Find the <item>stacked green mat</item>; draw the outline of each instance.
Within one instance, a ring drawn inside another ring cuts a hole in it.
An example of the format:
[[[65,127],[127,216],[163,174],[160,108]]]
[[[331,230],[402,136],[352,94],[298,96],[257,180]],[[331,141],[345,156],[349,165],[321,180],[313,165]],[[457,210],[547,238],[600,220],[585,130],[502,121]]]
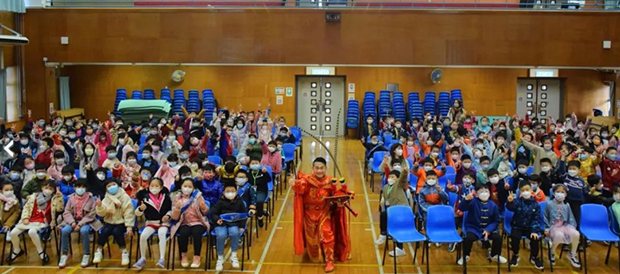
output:
[[[168,117],[170,113],[171,109],[171,104],[165,100],[128,100],[130,99],[121,101],[118,107],[122,117],[125,122],[131,122],[138,123],[144,120],[148,120],[150,115],[153,115],[153,118],[157,118]]]

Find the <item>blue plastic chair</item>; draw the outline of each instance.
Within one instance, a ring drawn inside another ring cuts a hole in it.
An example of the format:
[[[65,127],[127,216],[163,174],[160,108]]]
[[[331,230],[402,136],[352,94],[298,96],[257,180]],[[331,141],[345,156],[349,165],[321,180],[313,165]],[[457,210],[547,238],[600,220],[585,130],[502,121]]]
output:
[[[586,212],[589,214],[581,214],[581,217],[579,225],[579,229],[581,233],[582,243],[585,243],[587,240],[597,242],[607,241],[608,242],[620,242],[620,238],[611,231],[608,221],[609,221],[608,212],[606,208],[602,205],[594,204],[584,204],[580,206],[581,212]],[[583,245],[583,249],[584,257],[582,266],[587,274],[587,245]],[[620,258],[619,260],[619,267],[620,265]]]
[[[527,175],[529,176],[533,173],[534,169],[534,167],[532,166],[528,166],[528,168],[526,172]]]
[[[510,236],[512,229],[511,222],[514,215],[514,212],[509,210],[506,205],[505,207],[504,215],[503,228],[503,232],[502,237],[506,237],[506,246],[508,259],[510,260],[511,256],[510,255],[511,248],[510,250]],[[539,241],[541,246],[539,250],[542,251],[543,249],[542,245],[542,241],[543,240]],[[511,270],[511,266],[509,261],[508,263],[508,267],[509,273]],[[529,237],[526,235],[521,237],[523,238],[521,239],[526,239]],[[541,211],[541,219],[543,213],[544,215],[544,211]],[[540,252],[541,256],[545,253],[544,252]],[[520,244],[518,243],[512,243],[515,244]],[[540,225],[544,225],[544,223]],[[540,240],[540,236],[539,234],[539,238]],[[544,272],[544,268],[542,271]]]
[[[245,233],[249,230],[247,228],[248,222],[251,222],[251,216],[247,213],[229,213],[220,215],[220,218],[226,222],[233,222],[241,220],[245,220],[244,225],[241,230],[239,236],[242,242],[241,251],[242,251],[241,262],[241,271],[244,271],[244,263],[246,259],[245,253],[247,249],[247,259],[250,260],[250,246],[248,242],[246,235],[251,233]],[[211,264],[211,255],[213,250],[216,246],[216,237],[215,230],[211,230],[210,234],[210,238],[208,242],[207,253],[208,253],[205,259],[205,266],[204,270],[206,271],[210,268]]]
[[[224,164],[223,163],[223,161],[221,157],[214,155],[212,156],[208,156],[208,161],[215,164],[216,166]]]
[[[375,174],[383,174],[383,171],[379,168],[383,160],[383,159],[387,152],[385,151],[378,151],[373,154],[371,170],[370,179],[370,187],[372,192],[374,192],[374,180]]]
[[[389,242],[390,238],[393,242],[393,252],[396,253],[396,243],[416,243],[413,260],[414,264],[417,254],[417,250],[419,247],[419,243],[426,241],[426,237],[417,230],[415,224],[415,217],[411,207],[404,205],[395,205],[387,208],[387,240],[384,249],[382,265],[384,265]],[[398,257],[394,256],[394,273],[397,273],[397,261]]]
[[[455,204],[459,197],[458,194],[457,194],[453,192],[446,192],[448,193],[449,201],[449,205],[454,208]]]
[[[466,221],[467,220],[468,212],[469,211],[464,211],[463,213],[462,220],[462,224],[461,229],[462,237],[465,238],[467,237]],[[499,274],[500,272],[500,262],[498,257],[497,264],[497,273]],[[466,259],[464,259],[464,266],[466,263]],[[501,256],[501,248],[500,250],[500,254],[497,255],[500,256]],[[489,262],[490,264],[491,260],[489,257]],[[463,254],[463,258],[464,257],[467,255]]]
[[[289,165],[292,163],[295,164],[295,152],[296,148],[295,144],[286,143],[282,145],[282,146],[284,161],[287,167],[292,171],[294,167]]]
[[[463,245],[461,244],[463,240],[456,229],[453,207],[445,205],[435,205],[428,208],[426,222],[426,228],[425,230],[427,239],[424,245],[426,252],[426,263],[427,273],[430,273],[429,258],[429,247],[428,243],[458,243],[462,247]],[[466,273],[466,260],[464,260],[463,269],[464,273]],[[457,254],[457,262],[461,253],[461,249],[458,249]]]
[[[456,174],[455,169],[454,167],[447,165],[446,166],[446,170],[445,175]]]

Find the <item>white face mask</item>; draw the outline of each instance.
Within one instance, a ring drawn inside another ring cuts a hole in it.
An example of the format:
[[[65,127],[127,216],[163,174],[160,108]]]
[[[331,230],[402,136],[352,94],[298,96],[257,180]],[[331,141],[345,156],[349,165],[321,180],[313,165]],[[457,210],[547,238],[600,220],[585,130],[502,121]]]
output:
[[[71,179],[74,177],[72,176],[63,176],[64,180],[68,182],[72,180]]]
[[[3,191],[3,195],[7,197],[12,197],[14,195],[14,191],[12,190],[6,190],[8,191]]]
[[[99,180],[101,181],[105,180],[106,177],[107,176],[101,173],[100,173],[96,175]]]
[[[527,172],[527,168],[518,168],[518,172],[522,174],[525,174]]]
[[[525,191],[521,193],[521,195],[524,199],[528,199],[531,198],[531,192],[529,191]]]
[[[225,192],[224,195],[227,199],[232,200],[236,197],[237,193],[238,192]]]
[[[402,172],[402,166],[395,166],[394,165],[393,170],[396,170],[400,172],[401,170]]]
[[[402,156],[403,152],[403,150],[401,149],[397,149],[396,148],[395,153],[397,156]]]
[[[499,181],[499,176],[494,176],[490,178],[489,177],[489,181],[493,184],[497,184]]]
[[[193,193],[193,188],[191,187],[182,187],[182,194],[187,195],[189,195]]]
[[[550,144],[545,144],[544,147],[544,149],[548,151],[552,149],[552,145]]]
[[[241,186],[245,185],[248,179],[246,178],[237,178],[235,179],[237,186]]]
[[[137,160],[135,159],[128,159],[127,162],[128,164],[133,165],[137,164]]]
[[[424,166],[423,169],[427,172],[432,170],[434,168],[431,166]]]
[[[393,185],[396,181],[395,179],[388,179],[387,181],[389,185]]]
[[[568,172],[569,176],[574,177],[576,177],[578,175],[579,171],[577,170],[568,170]]]
[[[436,180],[432,179],[428,179],[426,183],[430,186],[432,186],[436,184]]]
[[[273,152],[277,149],[275,147],[268,147],[269,152]]]
[[[43,189],[42,192],[44,196],[48,196],[52,195],[54,191],[49,189]]]
[[[414,142],[412,141],[407,141],[407,146],[408,146],[412,147],[414,144]]]
[[[431,155],[433,158],[437,158],[439,154],[440,153],[434,152],[432,152]]]
[[[471,163],[463,163],[463,167],[467,169],[469,169],[471,167]]]
[[[483,191],[485,192],[480,192],[478,193],[478,197],[481,201],[485,202],[489,200],[490,194],[488,191]]]
[[[542,172],[549,172],[550,168],[549,166],[542,166],[541,169]]]
[[[563,202],[566,196],[566,194],[564,193],[557,192],[559,193],[554,193],[554,199],[559,202]]]
[[[149,189],[150,193],[154,195],[158,195],[160,193],[161,189],[160,187],[156,187],[153,186],[149,187]]]

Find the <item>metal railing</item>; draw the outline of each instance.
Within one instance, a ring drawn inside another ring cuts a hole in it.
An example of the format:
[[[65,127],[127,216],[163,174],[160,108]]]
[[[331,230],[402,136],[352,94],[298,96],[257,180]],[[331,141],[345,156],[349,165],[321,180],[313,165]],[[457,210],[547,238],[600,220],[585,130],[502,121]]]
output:
[[[456,0],[360,0],[356,1],[350,0],[46,0],[46,7],[54,8],[163,8],[184,7],[207,8],[254,8],[258,7],[269,8],[297,8],[324,9],[335,8],[340,9],[373,8],[414,9],[506,9],[539,10],[563,10],[586,11],[620,11],[620,0],[600,0],[596,1],[574,0]]]

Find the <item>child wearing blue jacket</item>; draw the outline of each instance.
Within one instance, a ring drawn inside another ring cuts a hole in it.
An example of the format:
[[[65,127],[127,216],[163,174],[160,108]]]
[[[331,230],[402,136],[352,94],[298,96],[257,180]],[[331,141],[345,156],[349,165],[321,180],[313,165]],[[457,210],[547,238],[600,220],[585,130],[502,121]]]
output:
[[[486,242],[491,241],[491,251],[490,255],[492,260],[505,264],[507,261],[504,257],[500,256],[502,245],[502,238],[498,232],[498,228],[500,223],[500,216],[498,206],[492,201],[490,201],[490,191],[486,185],[482,184],[477,184],[475,188],[475,192],[470,192],[459,204],[458,209],[463,212],[467,212],[465,223],[466,236],[464,239],[464,252],[466,260],[469,261],[469,255],[474,241],[481,240]],[[461,257],[458,262],[459,266],[463,264],[463,257]]]
[[[581,205],[585,202],[589,192],[589,187],[579,175],[580,171],[581,165],[579,161],[569,161],[568,164],[568,169],[565,175],[563,180],[563,184],[567,187],[568,191],[567,197],[567,201],[575,218],[577,224],[579,224],[580,218],[580,209]],[[560,172],[564,171],[563,166],[563,162],[559,162],[560,164]]]
[[[530,261],[537,269],[541,270],[545,268],[542,261],[538,256],[539,250],[540,233],[542,232],[541,225],[542,216],[540,206],[532,196],[531,186],[528,181],[523,181],[519,184],[520,196],[516,200],[511,191],[508,197],[507,209],[514,212],[511,223],[512,229],[510,237],[513,254],[510,263],[514,267],[518,266],[520,242],[522,236],[527,236],[530,240],[530,251],[531,249]]]
[[[438,180],[437,174],[432,170],[431,170],[426,173],[426,180],[425,184],[419,194],[419,204],[425,217],[427,211],[429,206],[447,204],[449,198],[447,193],[437,184]]]
[[[73,184],[75,183],[76,179],[74,175],[75,171],[74,167],[71,165],[66,165],[61,169],[62,179],[56,183],[57,189],[62,193],[65,198],[65,203],[69,196],[74,193],[74,188]]]
[[[254,214],[256,210],[256,192],[252,186],[248,182],[248,174],[247,170],[239,169],[235,177],[235,182],[238,188],[238,196],[245,202],[246,206],[249,210],[250,215]]]

